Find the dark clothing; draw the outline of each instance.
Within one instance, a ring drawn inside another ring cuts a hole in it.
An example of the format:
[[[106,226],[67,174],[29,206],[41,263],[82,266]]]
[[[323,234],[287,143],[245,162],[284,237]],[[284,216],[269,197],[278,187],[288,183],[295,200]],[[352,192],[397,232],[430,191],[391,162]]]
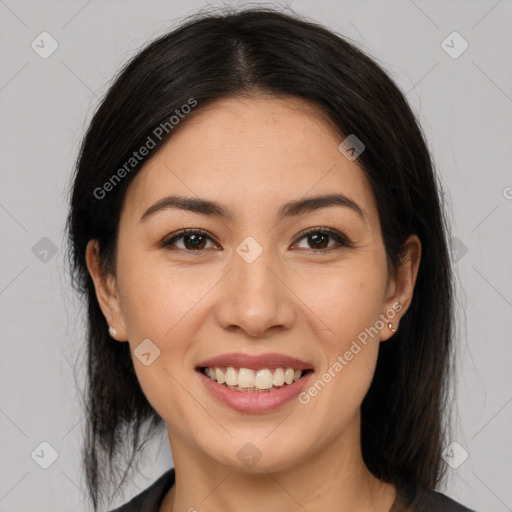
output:
[[[440,493],[434,491],[407,489],[398,489],[397,496],[390,512],[474,512]],[[128,503],[110,512],[158,512],[165,496],[174,483],[175,479],[174,467],[166,472],[149,487],[136,496]]]

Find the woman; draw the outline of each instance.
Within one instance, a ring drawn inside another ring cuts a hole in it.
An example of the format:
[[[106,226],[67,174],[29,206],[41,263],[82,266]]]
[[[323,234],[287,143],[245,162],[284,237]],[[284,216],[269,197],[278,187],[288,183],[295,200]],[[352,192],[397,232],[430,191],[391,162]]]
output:
[[[74,179],[68,224],[73,277],[88,303],[88,427],[84,456],[87,481],[95,509],[122,483],[141,448],[160,425],[166,427],[175,467],[118,511],[252,510],[469,511],[435,490],[443,478],[447,395],[452,332],[452,281],[444,216],[430,156],[419,126],[402,93],[374,61],[343,39],[313,22],[267,9],[249,9],[235,13],[199,15],[150,44],[122,70],[96,112],[83,142]]]

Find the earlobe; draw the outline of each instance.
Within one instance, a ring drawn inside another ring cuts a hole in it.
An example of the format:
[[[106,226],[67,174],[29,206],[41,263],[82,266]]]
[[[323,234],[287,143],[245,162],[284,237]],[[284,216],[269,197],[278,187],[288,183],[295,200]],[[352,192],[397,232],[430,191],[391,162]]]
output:
[[[399,327],[398,324],[399,320],[399,316],[391,316],[395,314],[393,308],[387,310],[384,314],[385,322],[383,327],[380,332],[380,337],[379,339],[381,342],[386,341],[392,337],[397,331]],[[400,307],[402,306],[398,303],[395,304],[398,306],[397,310],[401,311]],[[391,317],[394,320],[390,320]]]
[[[388,287],[389,294],[385,302],[385,309],[384,314],[388,319],[386,322],[386,326],[381,332],[381,341],[387,340],[398,330],[398,326],[400,319],[407,311],[411,303],[420,263],[421,257],[421,241],[417,235],[411,234],[404,243],[399,265],[396,270],[396,273]],[[392,318],[388,313],[392,310]]]
[[[93,281],[98,302],[109,328],[109,333],[111,337],[120,341],[126,341],[128,336],[123,316],[116,284],[116,278],[111,274],[105,275],[101,265],[100,258],[99,245],[97,240],[90,240],[87,245],[86,252],[86,262],[89,273]]]

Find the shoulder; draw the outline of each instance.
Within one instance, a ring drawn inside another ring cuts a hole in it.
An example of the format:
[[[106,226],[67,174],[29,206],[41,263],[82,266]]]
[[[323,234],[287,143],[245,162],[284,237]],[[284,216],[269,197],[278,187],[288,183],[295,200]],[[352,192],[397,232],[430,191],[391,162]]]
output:
[[[420,489],[416,489],[412,496],[412,500],[409,505],[409,507],[403,510],[409,512],[476,512],[473,510],[468,508],[452,499],[440,492],[432,490]]]
[[[109,512],[158,512],[160,506],[167,492],[172,486],[174,484],[175,478],[174,468],[172,468],[160,476],[154,483],[132,499],[127,503]]]

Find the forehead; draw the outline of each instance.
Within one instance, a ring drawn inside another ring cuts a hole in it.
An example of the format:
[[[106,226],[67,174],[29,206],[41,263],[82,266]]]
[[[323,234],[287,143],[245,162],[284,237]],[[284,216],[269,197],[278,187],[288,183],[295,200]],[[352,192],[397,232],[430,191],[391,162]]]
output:
[[[197,110],[183,120],[171,137],[144,165],[132,182],[127,193],[123,215],[139,217],[146,208],[166,195],[177,194],[214,200],[223,204],[232,205],[232,210],[243,215],[249,208],[254,215],[276,211],[282,203],[307,196],[340,192],[349,196],[365,210],[372,222],[376,221],[376,205],[365,172],[353,161],[349,161],[337,148],[345,136],[338,133],[333,123],[321,109],[300,99],[290,98],[261,97],[222,99]]]

